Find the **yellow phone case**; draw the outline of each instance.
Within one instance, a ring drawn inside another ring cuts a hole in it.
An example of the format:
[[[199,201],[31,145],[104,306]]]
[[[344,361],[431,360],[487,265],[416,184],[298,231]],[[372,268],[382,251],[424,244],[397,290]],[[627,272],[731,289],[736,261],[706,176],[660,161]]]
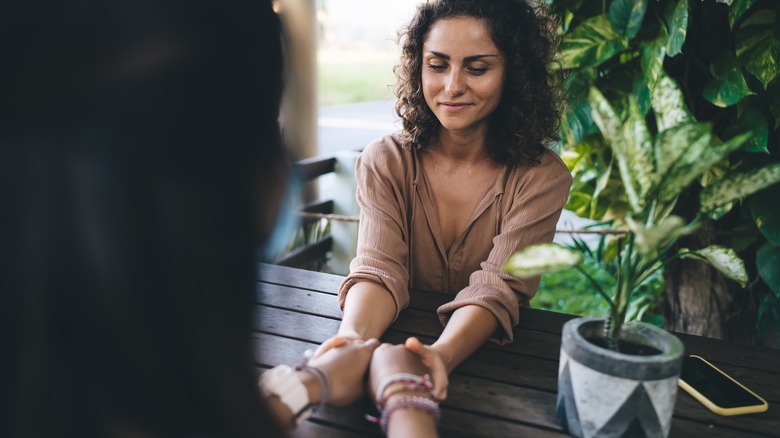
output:
[[[689,356],[698,358],[729,379],[762,402],[762,404],[729,408],[725,408],[717,405],[696,390],[687,383],[681,379],[678,379],[678,385],[688,393],[695,398],[714,413],[724,416],[729,416],[753,413],[759,413],[767,411],[768,405],[765,400],[724,372],[719,369],[702,357],[694,355]]]

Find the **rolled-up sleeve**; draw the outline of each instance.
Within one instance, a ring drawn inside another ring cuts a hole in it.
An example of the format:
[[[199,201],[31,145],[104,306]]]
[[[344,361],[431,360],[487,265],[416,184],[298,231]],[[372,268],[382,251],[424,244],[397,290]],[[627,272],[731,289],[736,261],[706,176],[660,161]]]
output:
[[[368,145],[357,160],[355,172],[357,181],[357,201],[361,209],[359,230],[356,256],[350,264],[350,273],[340,286],[338,293],[339,307],[343,310],[347,295],[351,287],[358,282],[367,281],[379,284],[386,288],[392,296],[395,304],[395,320],[401,310],[407,307],[409,302],[408,281],[409,277],[407,261],[408,257],[408,232],[406,219],[407,199],[410,194],[405,192],[402,180],[404,176],[403,161],[399,160],[393,146],[385,144],[381,139]]]
[[[567,200],[571,184],[571,175],[561,159],[549,151],[538,166],[529,167],[515,188],[514,193],[505,193],[508,208],[502,219],[500,232],[493,238],[493,246],[487,259],[480,263],[480,268],[469,276],[469,285],[459,291],[454,300],[439,307],[438,312],[441,321],[445,325],[452,313],[459,308],[468,305],[478,305],[490,311],[496,318],[500,328],[491,340],[500,344],[512,342],[513,328],[519,321],[519,306],[527,304],[535,294],[541,277],[523,280],[511,276],[503,272],[503,266],[511,254],[531,244],[552,241],[560,214]]]

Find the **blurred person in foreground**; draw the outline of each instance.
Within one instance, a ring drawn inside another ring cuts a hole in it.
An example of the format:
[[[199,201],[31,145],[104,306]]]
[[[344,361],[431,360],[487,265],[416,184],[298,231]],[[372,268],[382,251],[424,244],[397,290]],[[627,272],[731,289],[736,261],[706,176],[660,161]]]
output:
[[[0,153],[3,215],[0,230],[0,323],[5,339],[0,371],[0,437],[281,436],[295,418],[329,393],[328,404],[345,405],[362,396],[365,371],[378,341],[332,342],[334,353],[309,362],[305,368],[264,373],[259,385],[251,347],[256,253],[273,229],[288,172],[277,121],[282,84],[282,53],[279,21],[269,1],[189,2],[137,0],[102,1],[85,0],[65,2],[13,2],[0,7],[0,38],[5,65],[0,73]],[[292,406],[279,388],[280,379],[295,384],[299,404]]]

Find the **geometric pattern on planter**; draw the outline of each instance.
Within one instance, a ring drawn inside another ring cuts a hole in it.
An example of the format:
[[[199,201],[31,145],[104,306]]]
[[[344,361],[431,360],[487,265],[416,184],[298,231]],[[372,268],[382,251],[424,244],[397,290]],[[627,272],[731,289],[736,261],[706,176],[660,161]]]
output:
[[[675,405],[678,388],[678,376],[651,381],[644,381],[643,384],[655,408],[658,417],[661,422],[661,426],[664,432],[664,436],[668,436],[671,426],[672,418]]]
[[[598,372],[570,358],[562,349],[560,353],[558,389],[558,397],[556,407],[559,422],[567,427],[570,434],[583,437],[658,436],[664,437],[668,434],[671,423],[670,412],[658,412],[655,406],[666,406],[665,411],[673,408],[676,391],[676,377],[650,382],[647,387],[640,382]]]
[[[582,432],[579,426],[580,422],[572,391],[571,379],[567,363],[563,368],[559,370],[558,389],[556,405],[556,416],[559,423],[571,434],[578,437],[583,436]]]
[[[605,437],[610,436],[622,437],[647,436],[657,436],[661,437],[665,435],[653,405],[643,385],[638,385],[635,390],[616,413],[602,428],[596,435]]]

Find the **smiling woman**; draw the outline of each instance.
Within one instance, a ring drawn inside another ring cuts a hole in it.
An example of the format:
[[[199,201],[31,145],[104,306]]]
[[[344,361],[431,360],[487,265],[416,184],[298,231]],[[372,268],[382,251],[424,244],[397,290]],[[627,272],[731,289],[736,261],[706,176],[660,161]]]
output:
[[[437,310],[445,331],[431,347],[412,339],[405,346],[421,356],[434,381],[433,397],[445,399],[449,372],[489,339],[502,344],[512,341],[512,327],[518,323],[520,305],[526,305],[537,289],[539,279],[519,280],[504,274],[501,267],[511,253],[533,243],[551,241],[572,180],[562,160],[545,146],[556,137],[558,92],[552,66],[555,52],[554,26],[543,5],[531,6],[525,0],[439,0],[422,3],[401,36],[402,56],[396,71],[397,112],[403,123],[403,131],[374,140],[365,148],[356,165],[357,197],[361,210],[357,255],[350,265],[350,273],[339,289],[339,303],[344,311],[339,333],[365,339],[380,336],[409,302],[409,289],[431,290],[450,295],[452,299]],[[395,378],[390,373],[372,365],[373,381]],[[326,341],[319,352],[328,350]],[[395,371],[413,373],[413,369]]]
[[[488,117],[497,107],[501,98],[505,73],[505,64],[502,55],[490,37],[489,30],[483,21],[469,17],[455,17],[441,20],[433,25],[423,47],[423,63],[422,78],[425,101],[444,129],[441,134],[475,135],[484,136],[485,125]]]

